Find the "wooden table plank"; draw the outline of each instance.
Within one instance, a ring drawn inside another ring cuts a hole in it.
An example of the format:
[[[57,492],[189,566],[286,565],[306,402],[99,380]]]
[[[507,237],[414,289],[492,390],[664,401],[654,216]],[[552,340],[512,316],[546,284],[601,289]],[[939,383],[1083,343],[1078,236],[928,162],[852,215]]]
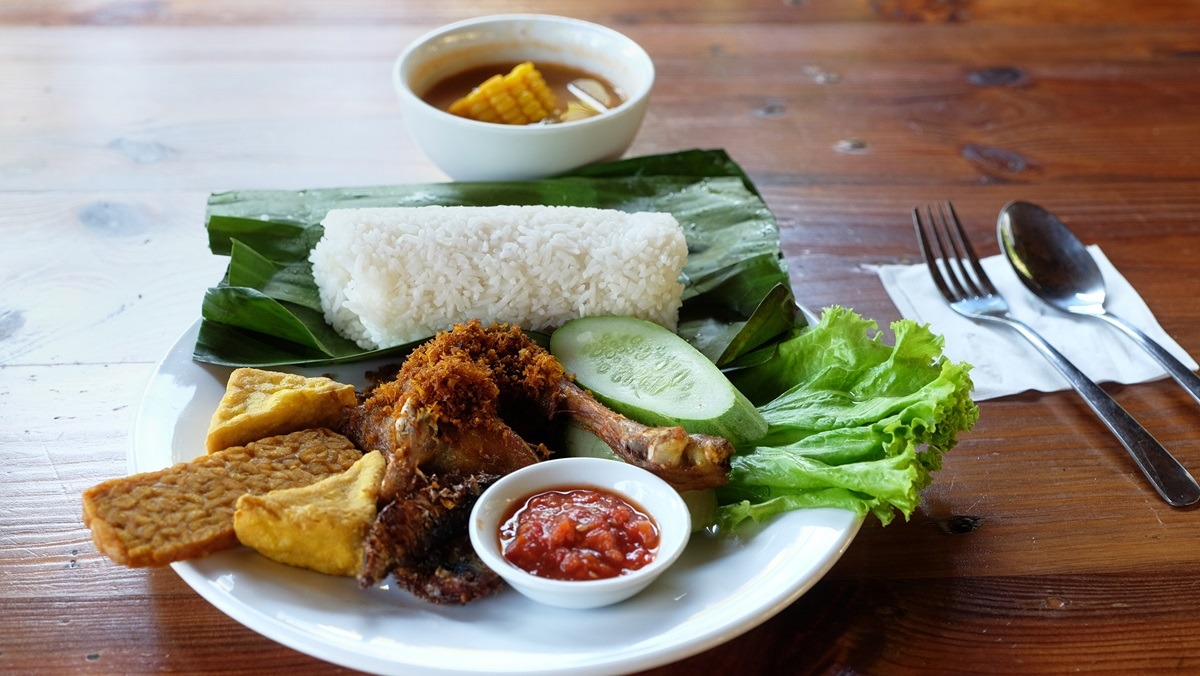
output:
[[[661,0],[651,5],[637,0],[608,0],[603,3],[564,3],[559,0],[528,0],[517,3],[506,0],[447,0],[436,3],[381,3],[370,0],[353,0],[331,3],[314,0],[298,0],[288,3],[284,12],[271,2],[161,0],[151,3],[130,3],[111,0],[68,1],[50,0],[35,4],[11,2],[0,6],[0,24],[125,26],[130,25],[309,25],[357,27],[394,23],[427,23],[440,24],[472,17],[515,12],[561,14],[592,21],[622,25],[704,23],[822,23],[865,22],[996,23],[1008,25],[1075,24],[1111,23],[1118,16],[1122,23],[1136,24],[1196,21],[1196,6],[1189,0],[1111,0],[1100,4],[1083,0],[959,0],[932,3],[924,0],[877,0],[873,2],[848,2],[841,0],[744,0],[734,3],[696,3],[691,0]]]
[[[0,305],[0,364],[19,364],[156,362],[182,331],[197,320],[204,290],[220,281],[227,260],[208,254],[202,214],[207,193],[54,192],[0,192],[0,240],[9,244],[0,248],[0,285],[5,289]]]
[[[1094,60],[1073,57],[1051,28],[1014,29],[988,25],[956,26],[958,41],[975,45],[976,55],[967,63],[948,50],[920,49],[938,42],[938,26],[729,27],[679,26],[630,29],[631,36],[646,42],[658,65],[660,87],[632,154],[645,154],[701,145],[723,146],[765,181],[813,184],[1041,183],[1187,179],[1200,170],[1200,159],[1192,151],[1193,121],[1200,112],[1200,31],[1187,24],[1150,27],[1134,36],[1116,26],[1081,27],[1072,33]],[[406,134],[387,74],[394,55],[418,30],[365,29],[330,39],[311,29],[263,29],[246,41],[244,28],[116,29],[65,29],[79,54],[100,55],[64,69],[59,61],[73,57],[43,43],[58,31],[0,28],[11,61],[0,61],[0,76],[13,85],[0,91],[0,104],[13,111],[0,142],[0,172],[11,189],[225,189],[235,187],[294,188],[442,180]],[[224,45],[221,58],[206,57],[212,45]],[[251,108],[241,103],[252,94],[263,99]],[[324,45],[314,53],[306,48],[315,41]],[[137,52],[126,47],[137,33]],[[86,98],[86,108],[66,104]]]

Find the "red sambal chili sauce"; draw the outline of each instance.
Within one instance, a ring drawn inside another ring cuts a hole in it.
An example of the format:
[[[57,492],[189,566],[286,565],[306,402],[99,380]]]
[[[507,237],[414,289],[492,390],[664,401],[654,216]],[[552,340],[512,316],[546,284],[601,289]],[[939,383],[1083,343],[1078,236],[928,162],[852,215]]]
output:
[[[660,539],[658,527],[651,517],[638,507],[614,493],[596,488],[564,488],[544,491],[524,499],[500,526],[499,534],[502,553],[505,559],[535,576],[558,580],[581,581],[616,577],[644,567],[655,559]]]

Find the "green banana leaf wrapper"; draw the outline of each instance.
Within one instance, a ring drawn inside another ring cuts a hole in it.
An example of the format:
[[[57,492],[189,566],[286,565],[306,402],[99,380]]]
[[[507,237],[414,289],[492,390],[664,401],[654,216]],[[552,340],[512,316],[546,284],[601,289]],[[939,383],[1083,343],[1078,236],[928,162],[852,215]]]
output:
[[[333,364],[408,352],[416,343],[368,352],[335,332],[323,319],[308,254],[322,235],[321,221],[330,209],[440,205],[555,205],[606,208],[630,212],[659,211],[672,213],[683,227],[690,253],[681,278],[685,286],[678,333],[721,366],[733,365],[745,356],[758,361],[770,355],[769,345],[804,323],[797,311],[780,245],[777,222],[742,169],[721,150],[696,150],[629,159],[584,168],[570,175],[534,181],[447,183],[331,189],[231,191],[211,195],[205,220],[212,252],[230,257],[225,277],[206,293],[202,307],[202,321],[194,353],[195,360],[219,365],[264,367]]]

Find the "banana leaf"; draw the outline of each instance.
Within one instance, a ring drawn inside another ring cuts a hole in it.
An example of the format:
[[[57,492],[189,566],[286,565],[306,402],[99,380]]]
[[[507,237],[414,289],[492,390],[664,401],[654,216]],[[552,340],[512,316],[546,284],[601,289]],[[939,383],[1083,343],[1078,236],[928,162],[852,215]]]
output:
[[[206,219],[210,250],[231,259],[223,279],[205,293],[199,336],[192,355],[197,361],[232,366],[322,365],[405,353],[413,344],[369,352],[337,334],[323,319],[308,254],[322,235],[321,221],[330,209],[390,206],[460,205],[559,205],[673,213],[683,228],[690,252],[681,279],[685,286],[678,333],[720,365],[769,347],[804,322],[796,310],[779,241],[778,224],[743,170],[721,150],[694,150],[677,153],[635,158],[585,168],[569,175],[535,181],[450,183],[301,190],[255,190],[215,193],[209,198]]]

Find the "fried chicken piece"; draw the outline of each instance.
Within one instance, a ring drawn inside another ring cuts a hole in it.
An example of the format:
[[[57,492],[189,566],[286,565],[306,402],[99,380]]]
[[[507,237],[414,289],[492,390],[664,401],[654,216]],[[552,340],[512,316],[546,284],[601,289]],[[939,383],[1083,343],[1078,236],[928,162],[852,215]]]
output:
[[[464,604],[471,600],[492,594],[501,589],[504,585],[502,578],[487,567],[475,552],[467,536],[462,534],[429,551],[427,555],[414,566],[395,569],[393,576],[398,585],[418,597],[434,603],[447,604]]]
[[[539,396],[566,376],[557,361],[518,330],[485,329],[476,321],[439,335],[413,352],[393,381],[379,385],[352,414],[345,433],[362,448],[379,449],[389,456],[389,470],[383,497],[393,498],[418,468],[427,474],[467,476],[480,472],[505,474],[548,457],[545,445],[528,443],[505,420],[518,418],[513,412],[542,405]],[[551,412],[542,412],[542,420],[548,419]]]
[[[362,450],[383,450],[388,462],[380,494],[381,509],[367,536],[359,582],[363,587],[379,583],[390,574],[399,584],[423,598],[439,602],[465,602],[495,590],[500,584],[463,540],[471,507],[485,486],[501,476],[549,457],[547,447],[532,440],[557,417],[571,415],[628,461],[653,471],[681,490],[714,487],[727,482],[732,446],[722,438],[688,434],[681,428],[648,428],[609,410],[576,385],[555,358],[515,327],[484,327],[476,320],[439,334],[412,352],[393,380],[376,386],[351,414],[343,431]]]
[[[728,483],[733,446],[724,438],[700,434],[689,434],[681,427],[649,427],[625,417],[607,408],[588,393],[570,381],[563,381],[559,387],[561,412],[567,413],[581,428],[594,434],[627,462],[637,465],[654,473],[679,491],[697,490],[717,487]]]
[[[470,509],[483,489],[498,477],[548,457],[546,446],[527,442],[505,422],[500,409],[514,411],[530,405],[534,382],[552,382],[564,375],[557,361],[518,331],[486,330],[476,322],[453,332],[444,333],[413,352],[393,381],[377,386],[351,416],[347,433],[362,448],[382,449],[389,459],[381,491],[382,509],[368,533],[359,584],[365,586],[377,584],[391,574],[407,588],[431,600],[464,602],[497,589],[499,580],[478,561],[457,561],[445,543],[463,534]],[[443,557],[430,557],[430,551],[442,551]]]
[[[442,486],[436,480],[419,475],[420,487],[387,504],[368,533],[364,548],[364,565],[358,580],[360,587],[366,588],[384,581],[390,574],[397,584],[419,598],[438,604],[462,604],[494,593],[503,587],[503,579],[486,566],[474,551],[467,534],[467,523],[472,507],[479,496],[497,477],[493,475],[474,476],[454,485]]]
[[[380,583],[391,573],[418,569],[429,557],[429,552],[442,548],[446,542],[460,537],[465,531],[471,508],[482,491],[498,477],[494,475],[471,476],[458,483],[444,485],[435,477],[428,477],[418,472],[410,489],[385,504],[368,530],[364,540],[363,566],[358,576],[359,585],[364,588]]]
[[[658,474],[680,490],[717,487],[727,482],[733,446],[720,437],[687,433],[680,427],[647,427],[611,411],[574,383],[555,358],[514,327],[483,327],[477,320],[442,333],[412,353],[393,381],[378,386],[352,415],[346,434],[362,448],[383,450],[397,458],[390,466],[384,496],[394,496],[396,486],[404,486],[415,467],[429,473],[465,476],[481,470],[502,475],[548,456],[545,446],[526,442],[539,421],[542,425],[557,416],[568,415],[606,442],[623,459]],[[519,435],[510,425],[522,425]]]

